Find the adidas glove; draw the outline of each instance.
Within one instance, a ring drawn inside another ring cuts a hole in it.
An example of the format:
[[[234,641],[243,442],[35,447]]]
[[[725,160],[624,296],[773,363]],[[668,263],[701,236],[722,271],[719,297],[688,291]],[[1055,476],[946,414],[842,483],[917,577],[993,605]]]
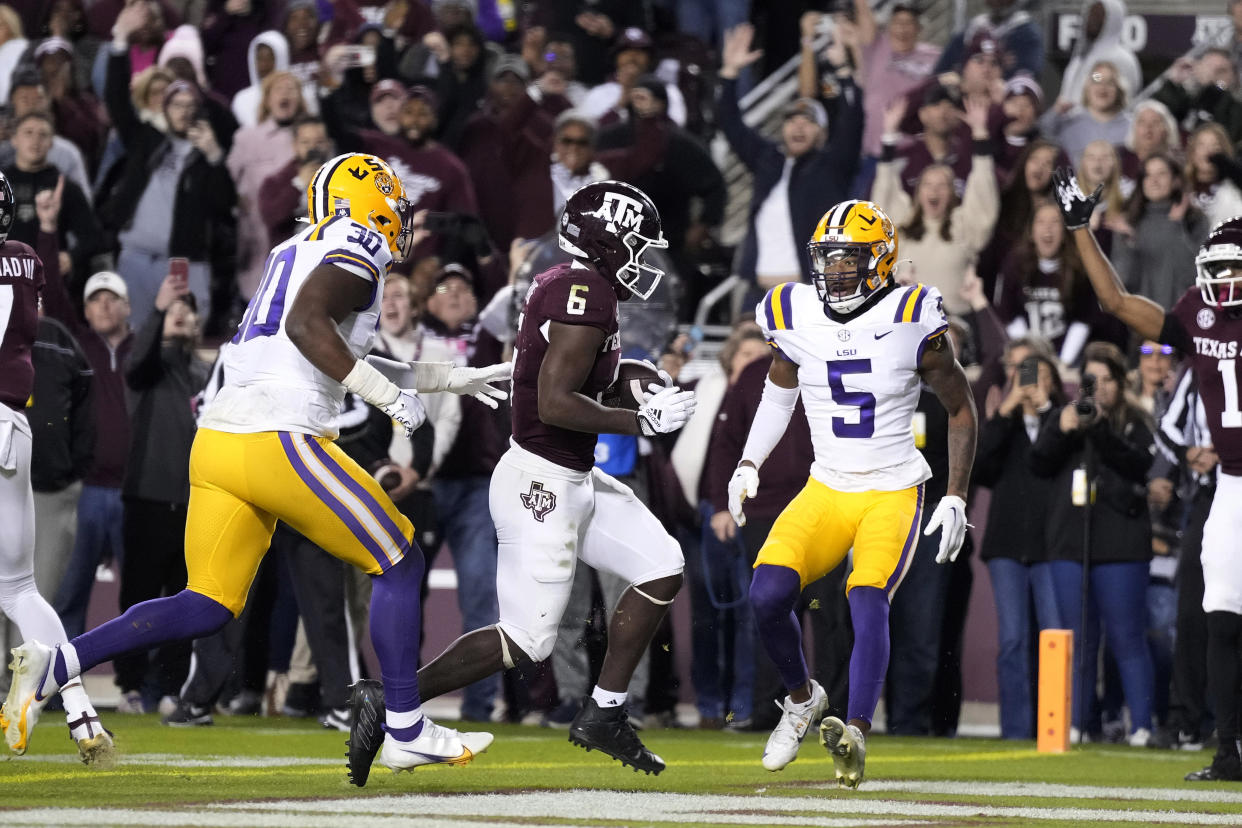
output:
[[[938,528],[942,532],[938,552],[934,561],[939,564],[955,561],[963,545],[967,526],[965,502],[958,496],[947,495],[940,500],[928,523],[923,535],[932,536]]]
[[[641,434],[647,437],[673,432],[683,427],[693,414],[696,406],[696,399],[694,391],[684,391],[677,387],[661,387],[654,383],[648,388],[655,393],[637,410],[637,418]]]
[[[407,438],[423,424],[427,418],[424,406],[416,392],[402,389],[395,400],[385,405],[379,406],[382,411],[395,421],[403,425]]]
[[[1056,197],[1066,228],[1072,231],[1087,227],[1102,194],[1103,184],[1099,185],[1091,196],[1086,196],[1082,191],[1072,170],[1067,168],[1058,168],[1053,174]]]
[[[728,485],[728,505],[729,511],[735,523],[740,527],[745,526],[746,518],[743,509],[744,500],[756,496],[759,483],[758,470],[753,466],[748,463],[736,467]]]

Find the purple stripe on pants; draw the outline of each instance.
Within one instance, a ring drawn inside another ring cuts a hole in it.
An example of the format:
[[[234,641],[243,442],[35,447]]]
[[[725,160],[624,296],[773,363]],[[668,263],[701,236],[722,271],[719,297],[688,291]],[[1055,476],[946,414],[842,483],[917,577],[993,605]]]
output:
[[[302,435],[310,449],[339,482],[358,498],[383,528],[403,555],[410,552],[410,540],[404,537],[400,530],[375,497],[360,484],[324,449],[320,443],[308,435]]]
[[[319,498],[350,530],[382,567],[386,568],[391,566],[387,555],[349,510],[333,495],[325,487],[310,471],[298,454],[290,434],[286,432],[279,432],[279,438],[287,458],[299,477]]]
[[[908,559],[915,547],[920,526],[925,490],[925,484],[918,484],[917,491],[916,511],[900,557],[896,567],[885,585],[885,591],[891,595],[903,573]]]

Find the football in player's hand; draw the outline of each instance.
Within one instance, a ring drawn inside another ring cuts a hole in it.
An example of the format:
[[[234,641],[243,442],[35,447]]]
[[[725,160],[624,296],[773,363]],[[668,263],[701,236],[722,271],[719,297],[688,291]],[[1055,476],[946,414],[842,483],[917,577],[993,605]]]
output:
[[[649,388],[653,384],[666,387],[671,384],[670,378],[649,362],[630,359],[622,359],[619,364],[617,377],[613,384],[602,393],[600,400],[602,405],[612,408],[622,408],[636,411],[653,395]]]

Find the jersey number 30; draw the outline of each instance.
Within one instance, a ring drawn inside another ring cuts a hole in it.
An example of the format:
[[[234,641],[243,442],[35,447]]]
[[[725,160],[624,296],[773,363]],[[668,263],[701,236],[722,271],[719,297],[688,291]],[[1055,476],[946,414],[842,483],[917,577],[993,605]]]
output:
[[[847,391],[842,378],[847,374],[871,374],[871,359],[832,360],[827,362],[828,380],[834,402],[842,406],[853,406],[858,408],[858,422],[851,422],[843,417],[832,417],[833,435],[843,438],[870,438],[874,432],[874,420],[876,404],[875,396],[867,391]]]
[[[269,256],[262,282],[248,306],[237,333],[231,341],[236,344],[258,337],[273,336],[279,329],[283,314],[287,287],[293,267],[296,248],[291,245],[278,256]]]

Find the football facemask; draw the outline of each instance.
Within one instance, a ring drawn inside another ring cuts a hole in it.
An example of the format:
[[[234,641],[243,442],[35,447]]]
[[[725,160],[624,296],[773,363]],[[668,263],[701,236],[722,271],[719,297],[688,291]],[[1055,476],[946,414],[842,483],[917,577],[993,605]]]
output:
[[[637,297],[646,300],[653,294],[664,274],[663,270],[645,262],[642,255],[650,248],[665,249],[669,246],[661,231],[659,238],[653,239],[641,235],[636,231],[630,231],[623,236],[622,241],[629,253],[629,261],[617,271],[615,278],[624,287]]]
[[[833,311],[839,313],[849,313],[861,305],[875,290],[874,280],[868,278],[870,274],[870,248],[866,245],[851,245],[836,243],[814,243],[809,246],[812,269],[811,278],[820,300]]]
[[[1224,308],[1242,305],[1242,249],[1235,245],[1215,245],[1199,253],[1196,259],[1196,283],[1200,290],[1202,299],[1208,306]]]

